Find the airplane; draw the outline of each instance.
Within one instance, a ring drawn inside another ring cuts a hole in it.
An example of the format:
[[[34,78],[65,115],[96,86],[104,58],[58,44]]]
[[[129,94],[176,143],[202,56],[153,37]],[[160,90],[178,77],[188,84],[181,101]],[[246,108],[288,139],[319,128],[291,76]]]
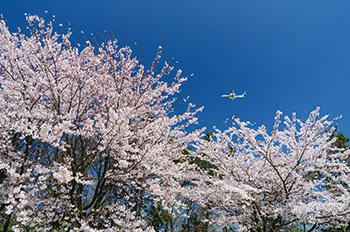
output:
[[[223,95],[220,97],[226,97],[231,99],[232,101],[237,98],[244,98],[246,96],[246,92],[245,92],[241,95],[237,95],[233,92],[235,91],[233,89],[232,92],[228,95]]]

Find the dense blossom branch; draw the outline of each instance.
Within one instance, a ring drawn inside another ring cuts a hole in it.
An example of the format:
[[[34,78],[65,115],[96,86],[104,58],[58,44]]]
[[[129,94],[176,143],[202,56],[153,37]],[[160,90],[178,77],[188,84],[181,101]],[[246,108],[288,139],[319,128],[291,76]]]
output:
[[[169,207],[180,207],[181,186],[179,181],[194,171],[188,163],[177,165],[172,161],[184,156],[183,151],[190,143],[198,138],[202,131],[187,132],[186,128],[197,121],[195,115],[202,108],[196,109],[190,105],[188,110],[180,115],[170,114],[175,97],[186,78],[181,78],[181,70],[176,73],[174,82],[170,84],[162,79],[174,69],[167,64],[157,74],[157,65],[160,61],[162,51],[161,46],[149,72],[134,58],[129,47],[118,48],[116,41],[109,41],[97,48],[93,47],[89,41],[83,50],[71,46],[70,38],[71,31],[61,35],[55,32],[51,22],[47,23],[37,16],[27,16],[30,29],[28,36],[21,32],[10,33],[4,21],[0,21],[0,92],[1,142],[0,169],[5,171],[6,177],[0,185],[5,214],[13,217],[24,226],[29,226],[45,232],[57,229],[87,231],[126,231],[153,230],[144,222],[145,212],[138,201],[138,194],[145,191],[144,198],[151,202],[161,202]]]
[[[243,230],[265,231],[265,229],[280,230],[294,222],[305,222],[313,224],[330,224],[335,221],[339,226],[348,219],[349,211],[349,168],[346,162],[349,151],[332,147],[335,140],[329,138],[335,128],[331,128],[333,121],[327,121],[327,116],[319,117],[319,107],[310,114],[305,123],[298,119],[294,113],[292,119],[286,116],[284,120],[284,128],[282,128],[280,118],[282,113],[278,111],[275,118],[275,122],[271,135],[269,135],[264,125],[257,129],[251,128],[249,122],[242,122],[235,118],[232,127],[224,131],[216,129],[211,140],[204,140],[196,146],[196,154],[206,154],[200,157],[210,162],[217,168],[214,175],[208,180],[209,185],[200,187],[202,192],[209,191],[207,203],[218,216],[213,222],[224,225],[239,226]],[[214,192],[213,188],[218,188]]]

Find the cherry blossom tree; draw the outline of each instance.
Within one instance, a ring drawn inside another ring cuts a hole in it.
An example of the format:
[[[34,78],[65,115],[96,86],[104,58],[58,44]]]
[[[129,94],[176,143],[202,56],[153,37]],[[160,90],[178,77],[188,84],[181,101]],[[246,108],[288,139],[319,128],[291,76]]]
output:
[[[175,210],[182,207],[181,199],[187,196],[180,183],[183,178],[196,175],[193,163],[173,161],[188,158],[183,151],[188,147],[189,143],[198,139],[202,130],[188,132],[186,128],[197,122],[196,113],[202,110],[189,103],[186,111],[181,114],[173,114],[174,94],[178,93],[181,85],[186,79],[181,76],[181,70],[177,71],[173,82],[166,79],[172,72],[173,68],[166,63],[163,68],[157,71],[157,64],[161,59],[161,46],[149,70],[145,69],[132,54],[130,47],[118,48],[116,41],[109,41],[96,48],[87,40],[87,47],[79,49],[71,45],[70,39],[71,33],[59,34],[55,31],[52,23],[36,16],[27,16],[29,31],[11,33],[2,19],[0,23],[0,162],[1,177],[0,188],[1,211],[4,222],[4,231],[8,229],[10,219],[14,219],[18,222],[11,230],[19,230],[26,227],[42,231],[150,231],[154,230],[146,222],[147,210],[150,204],[161,204],[164,210]]]
[[[217,129],[203,138],[203,129],[191,131],[187,128],[197,122],[196,114],[203,109],[189,103],[186,111],[179,114],[173,113],[173,105],[182,84],[186,80],[179,69],[174,75],[174,81],[169,80],[174,68],[166,63],[158,70],[162,50],[161,46],[151,67],[147,69],[134,57],[129,47],[118,48],[116,41],[109,41],[95,47],[88,41],[84,48],[73,47],[70,42],[71,32],[58,34],[51,23],[37,16],[27,16],[28,30],[11,33],[2,19],[0,26],[0,219],[4,230],[21,231],[25,229],[39,231],[152,231],[164,228],[178,229],[176,225],[186,222],[185,229],[196,228],[207,230],[211,224],[227,229],[246,231],[281,231],[294,224],[304,223],[311,232],[318,226],[340,226],[350,220],[349,167],[347,161],[350,151],[334,146],[333,121],[328,121],[327,116],[321,117],[318,108],[311,113],[305,123],[294,115],[284,118],[284,127],[281,123],[281,112],[277,112],[272,132],[268,133],[265,126],[256,127],[249,122],[243,122],[234,117],[232,127],[222,131]],[[183,215],[187,220],[177,219]]]
[[[215,166],[211,170],[216,175],[207,175],[207,185],[198,186],[200,194],[205,193],[206,198],[202,200],[202,204],[208,208],[217,216],[212,219],[212,223],[244,231],[280,231],[298,223],[307,225],[309,231],[316,229],[319,225],[328,226],[335,225],[339,227],[350,218],[350,197],[349,191],[350,181],[350,170],[346,160],[350,152],[331,145],[335,142],[335,138],[331,139],[333,121],[328,121],[327,116],[321,117],[318,108],[311,113],[305,122],[298,119],[294,113],[292,118],[284,117],[284,127],[281,123],[282,112],[277,112],[272,132],[269,134],[265,126],[256,127],[249,122],[243,122],[236,118],[233,119],[233,125],[224,132],[216,128],[210,140],[203,140],[198,144],[195,152],[201,159]]]

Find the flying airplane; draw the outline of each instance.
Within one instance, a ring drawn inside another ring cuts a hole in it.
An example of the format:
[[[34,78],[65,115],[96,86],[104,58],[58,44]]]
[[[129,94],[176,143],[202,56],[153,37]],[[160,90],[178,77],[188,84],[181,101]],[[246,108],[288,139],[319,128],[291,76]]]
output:
[[[223,95],[220,97],[226,97],[231,99],[232,101],[237,98],[244,98],[246,96],[246,92],[245,92],[241,95],[237,95],[233,92],[235,91],[233,89],[232,92],[228,95]]]

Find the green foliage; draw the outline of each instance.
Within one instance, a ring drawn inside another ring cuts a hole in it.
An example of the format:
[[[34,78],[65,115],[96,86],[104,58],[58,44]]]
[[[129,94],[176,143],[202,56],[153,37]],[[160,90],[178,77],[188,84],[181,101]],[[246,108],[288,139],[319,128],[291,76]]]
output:
[[[148,224],[153,227],[155,231],[165,231],[165,232],[169,231],[173,231],[174,221],[174,220],[171,216],[167,211],[163,209],[162,205],[159,203],[156,204],[150,207],[149,212],[147,216],[148,220]]]
[[[330,138],[332,139],[336,138],[336,140],[333,144],[333,146],[337,148],[341,148],[345,150],[349,150],[350,146],[348,143],[350,142],[350,138],[346,137],[342,132],[338,132],[337,134],[338,128],[336,128],[336,129],[332,134]],[[341,228],[332,227],[332,228],[321,229],[321,231],[338,232],[350,232],[350,221],[346,224],[348,225]],[[350,157],[347,157],[346,161],[349,166],[350,164]]]
[[[350,140],[350,138],[349,138],[342,134],[342,132],[337,133],[335,132],[339,129],[337,128],[336,127],[336,131],[332,132],[331,139],[336,138],[336,140],[333,145],[335,146],[333,147],[348,149],[350,146],[347,144]]]

